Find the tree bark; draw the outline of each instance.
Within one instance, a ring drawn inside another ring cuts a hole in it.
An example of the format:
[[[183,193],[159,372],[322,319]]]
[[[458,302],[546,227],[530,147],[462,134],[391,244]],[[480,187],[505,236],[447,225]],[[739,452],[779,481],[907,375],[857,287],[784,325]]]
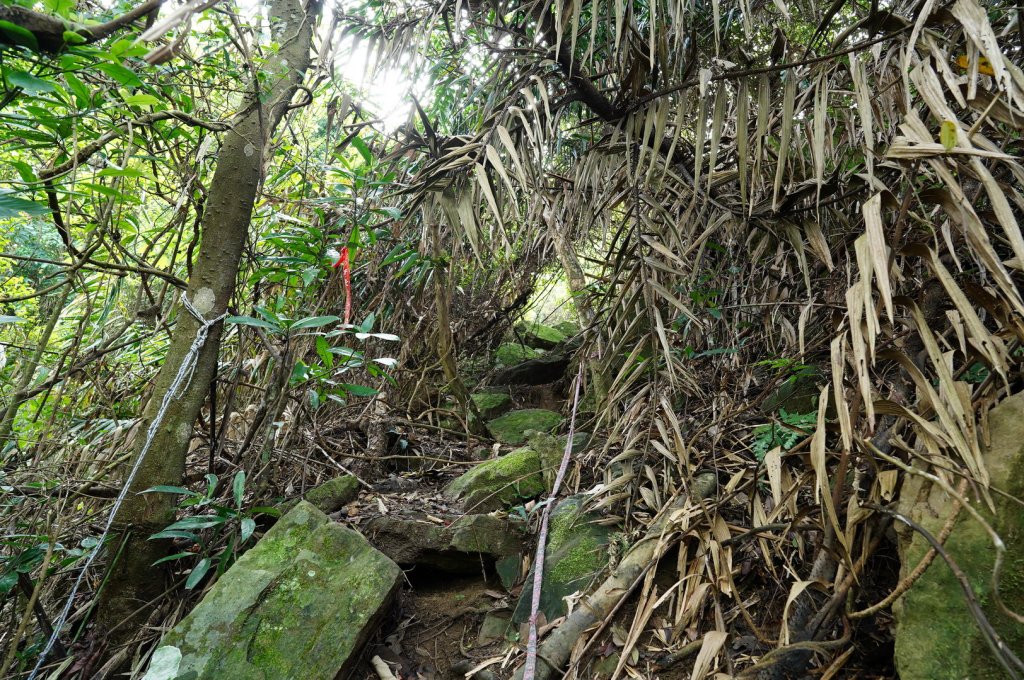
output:
[[[202,241],[186,296],[205,320],[223,315],[234,291],[252,212],[264,171],[264,156],[272,136],[309,65],[314,25],[320,13],[320,0],[270,0],[269,14],[273,39],[281,49],[263,65],[261,81],[250,82],[251,89],[224,140],[210,189],[202,226]],[[155,485],[181,485],[192,429],[216,371],[223,325],[216,323],[199,352],[191,378],[172,399],[126,497],[116,515],[110,549],[113,555],[122,544],[121,557],[111,566],[107,583],[100,596],[99,623],[114,634],[109,640],[115,644],[133,634],[135,619],[164,589],[164,580],[151,565],[167,552],[165,542],[147,540],[150,535],[164,527],[173,517],[174,497],[167,493],[140,494]],[[145,434],[189,351],[202,323],[181,305],[170,348],[145,411],[146,426],[139,430]],[[136,443],[136,459],[144,452],[145,442],[142,436]]]

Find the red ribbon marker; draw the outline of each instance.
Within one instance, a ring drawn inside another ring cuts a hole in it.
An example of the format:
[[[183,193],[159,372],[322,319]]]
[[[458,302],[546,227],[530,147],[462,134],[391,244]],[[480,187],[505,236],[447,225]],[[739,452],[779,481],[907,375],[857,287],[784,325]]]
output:
[[[348,325],[350,323],[351,311],[351,270],[348,246],[341,249],[339,257],[332,267],[336,269],[340,267],[342,268],[345,296],[345,301],[344,324]]]

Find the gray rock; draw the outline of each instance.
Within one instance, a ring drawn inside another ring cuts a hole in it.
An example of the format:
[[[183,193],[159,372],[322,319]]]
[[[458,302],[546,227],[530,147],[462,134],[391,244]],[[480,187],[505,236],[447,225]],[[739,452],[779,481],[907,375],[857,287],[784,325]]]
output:
[[[276,680],[282,678],[331,680],[350,669],[367,637],[374,631],[398,589],[402,573],[396,564],[369,545],[359,533],[334,523],[309,503],[300,502],[218,580],[200,604],[163,638],[144,680],[215,680]]]
[[[396,562],[403,565],[423,565],[446,572],[463,573],[481,572],[481,555],[489,561],[518,553],[523,549],[524,529],[521,524],[490,515],[464,515],[447,527],[424,520],[382,516],[371,519],[366,526],[366,534],[375,547]]]

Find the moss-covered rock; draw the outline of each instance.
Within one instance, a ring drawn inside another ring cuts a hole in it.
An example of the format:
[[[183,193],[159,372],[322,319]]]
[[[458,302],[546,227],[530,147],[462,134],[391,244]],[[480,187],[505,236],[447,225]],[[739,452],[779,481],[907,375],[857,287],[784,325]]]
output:
[[[194,610],[163,638],[145,679],[273,680],[283,678],[333,679],[350,668],[364,642],[377,626],[399,586],[401,572],[396,564],[370,546],[359,533],[334,523],[309,503],[300,502],[222,576]]]
[[[960,585],[945,561],[937,557],[925,573],[893,607],[897,620],[895,647],[896,666],[902,680],[994,680],[1008,677],[980,633],[970,613]],[[983,453],[992,488],[1007,494],[991,493],[996,512],[989,512],[984,501],[972,496],[976,508],[994,527],[1007,545],[999,591],[1007,607],[1017,612],[1024,612],[1024,514],[1013,498],[1024,498],[1024,392],[1006,399],[989,412],[991,446]],[[967,577],[986,616],[1007,647],[1019,654],[1024,648],[1024,627],[1007,617],[993,600],[991,578],[996,550],[984,529],[964,511],[944,547]],[[905,481],[900,497],[900,510],[936,536],[952,510],[951,500],[942,490],[913,475]],[[899,523],[901,563],[901,577],[906,578],[930,547],[920,535]]]
[[[496,363],[500,366],[512,366],[533,359],[539,358],[543,354],[533,348],[521,344],[513,343],[504,343],[495,350],[495,355]]]
[[[561,414],[545,409],[525,409],[510,412],[496,419],[488,421],[487,428],[496,440],[503,443],[513,445],[522,445],[527,439],[526,433],[531,430],[539,432],[552,432],[560,426],[563,420]]]
[[[304,499],[325,513],[331,513],[345,506],[357,497],[359,488],[359,483],[357,479],[349,474],[333,479],[311,490],[305,494]]]
[[[445,495],[451,499],[462,500],[468,511],[476,513],[484,513],[514,505],[525,499],[535,498],[546,490],[541,470],[541,458],[537,452],[527,447],[523,447],[479,465],[452,481],[445,490]]]
[[[483,420],[490,420],[498,417],[511,410],[513,403],[511,398],[507,393],[493,392],[484,392],[471,395],[473,401]]]
[[[605,569],[609,560],[609,544],[612,540],[615,532],[609,527],[594,523],[598,516],[583,511],[584,496],[574,496],[561,501],[550,516],[548,540],[545,553],[543,585],[540,600],[540,609],[549,621],[566,614],[567,608],[564,598],[578,591],[585,591],[591,584],[595,577]],[[531,570],[513,616],[513,623],[520,624],[528,620],[531,606],[533,583]]]
[[[574,336],[580,332],[579,326],[575,323],[571,321],[563,321],[553,325],[553,327],[567,338]]]
[[[536,322],[529,322],[520,324],[516,326],[516,332],[524,344],[535,349],[551,349],[566,341],[567,337],[555,328]]]

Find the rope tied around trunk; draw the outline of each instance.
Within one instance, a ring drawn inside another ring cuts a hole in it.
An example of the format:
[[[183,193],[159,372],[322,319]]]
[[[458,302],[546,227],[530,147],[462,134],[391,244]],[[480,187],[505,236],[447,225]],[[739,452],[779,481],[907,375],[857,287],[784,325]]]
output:
[[[89,554],[74,583],[64,606],[58,618],[53,622],[53,630],[28,680],[35,680],[47,657],[57,640],[63,626],[66,622],[83,579],[89,568],[100,552],[109,534],[114,521],[143,462],[147,455],[159,428],[173,399],[190,384],[198,359],[199,353],[205,343],[211,328],[226,317],[226,312],[214,318],[207,320],[188,298],[186,293],[181,296],[181,306],[201,323],[189,349],[182,359],[176,375],[166,391],[159,408],[149,425],[144,443],[124,482],[123,487],[116,498],[96,545]]]

